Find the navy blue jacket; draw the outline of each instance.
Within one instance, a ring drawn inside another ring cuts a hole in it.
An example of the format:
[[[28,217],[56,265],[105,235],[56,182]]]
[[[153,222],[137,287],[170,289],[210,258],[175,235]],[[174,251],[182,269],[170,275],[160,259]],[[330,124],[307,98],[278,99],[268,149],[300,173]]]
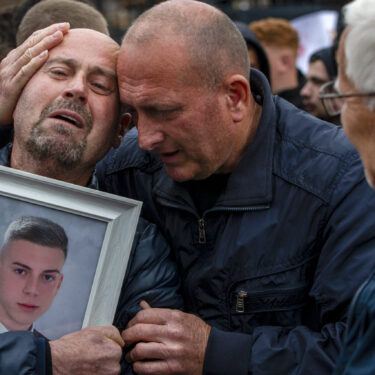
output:
[[[375,263],[375,195],[365,181],[359,156],[341,129],[307,114],[278,97],[273,97],[266,79],[259,73],[251,71],[251,86],[254,96],[262,98],[262,114],[256,135],[241,161],[230,176],[225,189],[212,208],[199,215],[185,186],[172,180],[167,174],[158,156],[138,149],[136,130],[130,131],[121,147],[107,156],[98,167],[98,178],[102,189],[143,201],[143,215],[160,226],[172,246],[181,273],[186,310],[201,316],[212,328],[205,356],[204,374],[226,375],[265,374],[322,375],[331,373],[342,342],[348,305],[356,290],[368,276]]]
[[[176,265],[170,258],[170,247],[155,225],[141,218],[138,223],[129,260],[127,269],[114,320],[114,325],[123,330],[130,319],[140,310],[139,303],[142,299],[146,300],[151,306],[156,307],[183,308],[183,302],[179,290],[179,279]],[[50,361],[48,361],[49,354],[49,346],[46,340],[35,337],[32,332],[12,332],[0,334],[0,375],[51,375]],[[9,165],[10,145],[0,150],[0,165]],[[133,374],[131,367],[124,362],[122,366],[122,374]]]

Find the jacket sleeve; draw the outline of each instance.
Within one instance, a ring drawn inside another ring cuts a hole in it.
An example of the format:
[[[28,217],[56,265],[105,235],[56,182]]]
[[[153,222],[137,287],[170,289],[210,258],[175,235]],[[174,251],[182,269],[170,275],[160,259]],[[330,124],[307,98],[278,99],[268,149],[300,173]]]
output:
[[[153,307],[159,307],[181,309],[183,308],[183,301],[180,291],[180,283],[176,264],[170,257],[170,247],[155,225],[148,222],[140,217],[127,269],[115,317],[114,324],[121,331],[125,328],[129,320],[140,310],[139,303],[141,300],[145,300]],[[123,358],[121,373],[123,375],[129,375],[134,374],[131,366]]]
[[[170,257],[170,248],[167,242],[155,225],[148,222],[141,218],[137,227],[136,235],[134,240],[127,270],[124,280],[120,297],[115,317],[114,324],[121,330],[125,328],[129,320],[140,310],[139,303],[142,299],[146,300],[152,307],[158,307],[183,309],[183,301],[180,292],[180,282],[177,267],[174,261]]]
[[[20,331],[13,331],[0,334],[0,375],[52,375],[52,371],[51,366],[48,365],[49,347],[47,340],[41,338],[37,338],[32,332]]]
[[[353,296],[358,288],[368,277],[375,268],[375,258],[374,254],[375,244],[375,195],[364,180],[361,169],[357,167],[350,169],[340,180],[338,185],[333,191],[332,197],[317,243],[319,255],[309,295],[312,302],[310,311],[306,312],[305,320],[301,324],[293,327],[265,326],[256,327],[249,335],[212,329],[205,355],[204,374],[208,374],[265,375],[287,374],[300,375],[331,375],[343,341],[346,324],[347,309]]]

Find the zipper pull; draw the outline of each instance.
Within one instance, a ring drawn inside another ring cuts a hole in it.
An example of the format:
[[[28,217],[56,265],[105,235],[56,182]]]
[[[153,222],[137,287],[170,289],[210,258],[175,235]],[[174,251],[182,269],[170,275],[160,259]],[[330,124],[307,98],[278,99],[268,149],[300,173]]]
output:
[[[247,295],[248,294],[246,291],[242,290],[240,290],[237,294],[236,308],[236,312],[240,313],[244,313],[245,312],[245,308],[244,299]]]
[[[198,243],[201,244],[205,244],[206,242],[205,222],[203,218],[202,218],[198,220],[199,226],[199,236]]]

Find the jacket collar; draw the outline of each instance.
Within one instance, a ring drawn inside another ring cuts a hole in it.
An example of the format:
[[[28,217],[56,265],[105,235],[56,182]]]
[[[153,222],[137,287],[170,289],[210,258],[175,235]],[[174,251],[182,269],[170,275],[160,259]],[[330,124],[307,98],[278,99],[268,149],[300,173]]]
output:
[[[256,100],[261,101],[262,107],[262,113],[256,134],[253,140],[239,164],[229,177],[226,189],[216,203],[215,207],[225,207],[242,208],[251,206],[264,205],[269,204],[272,199],[272,167],[273,153],[276,125],[276,111],[269,85],[264,75],[256,70],[251,70],[251,75],[250,84],[252,92]],[[191,198],[183,185],[171,179],[163,167],[160,177],[154,186],[153,193],[162,198],[179,202],[183,204],[187,203],[191,205]]]
[[[1,149],[0,150],[0,165],[8,167],[10,167],[10,160],[12,148],[12,143],[9,143]],[[90,179],[86,187],[98,190],[99,188],[98,180],[96,174],[95,170],[90,178]]]
[[[0,149],[0,165],[10,167],[10,158],[12,147],[12,143],[8,143],[7,145]]]

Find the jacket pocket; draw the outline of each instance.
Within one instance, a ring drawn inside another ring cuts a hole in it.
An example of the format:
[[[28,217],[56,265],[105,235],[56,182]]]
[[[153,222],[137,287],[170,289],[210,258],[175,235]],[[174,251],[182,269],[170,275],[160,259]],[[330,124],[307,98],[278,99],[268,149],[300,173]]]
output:
[[[307,285],[300,286],[289,288],[271,289],[259,291],[254,291],[245,281],[237,284],[230,294],[229,300],[230,322],[231,329],[246,333],[251,333],[255,327],[266,325],[287,327],[302,324],[306,313],[309,299],[308,295],[309,289]]]

